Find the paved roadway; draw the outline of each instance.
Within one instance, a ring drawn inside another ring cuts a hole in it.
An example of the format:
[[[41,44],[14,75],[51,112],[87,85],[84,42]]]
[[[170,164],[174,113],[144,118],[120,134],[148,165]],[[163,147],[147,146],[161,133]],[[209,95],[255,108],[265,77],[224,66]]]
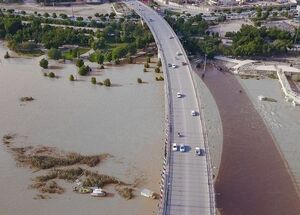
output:
[[[176,152],[171,151],[170,158],[169,190],[167,197],[167,206],[165,209],[164,214],[176,215],[211,214],[210,208],[208,178],[206,156],[195,156],[195,147],[199,146],[204,149],[204,143],[200,119],[199,115],[195,116],[191,116],[191,110],[199,111],[198,104],[191,76],[191,67],[187,66],[182,66],[181,63],[185,62],[189,63],[185,53],[177,37],[164,19],[153,10],[145,5],[137,1],[127,1],[128,5],[134,9],[143,18],[150,28],[156,39],[158,45],[161,58],[164,65],[169,63],[178,65],[178,68],[173,69],[172,67],[165,66],[166,70],[164,72],[168,73],[170,90],[169,94],[171,103],[170,105],[171,113],[172,131],[170,135],[171,143],[186,144],[187,151],[183,153],[178,151]],[[180,92],[184,94],[184,98],[177,98],[176,93]],[[177,132],[181,133],[184,137],[178,137]],[[177,56],[176,52],[184,53],[180,56]],[[172,35],[173,39],[168,38]]]

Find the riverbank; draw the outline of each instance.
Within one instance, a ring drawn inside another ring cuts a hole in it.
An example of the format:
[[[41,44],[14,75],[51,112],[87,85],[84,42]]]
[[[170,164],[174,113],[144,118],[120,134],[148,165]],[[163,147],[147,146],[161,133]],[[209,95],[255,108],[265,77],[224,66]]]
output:
[[[34,199],[37,193],[27,187],[31,180],[36,174],[25,168],[17,167],[13,157],[7,151],[4,146],[0,145],[0,167],[3,177],[0,178],[0,184],[3,189],[0,195],[0,213],[9,215],[30,214],[98,214],[119,214],[121,210],[123,214],[156,214],[158,201],[140,197],[138,190],[145,187],[159,193],[159,183],[162,164],[164,129],[164,107],[163,82],[156,82],[154,72],[143,72],[143,65],[109,66],[102,70],[92,74],[98,81],[110,78],[112,82],[112,87],[107,87],[91,84],[91,76],[80,77],[78,81],[71,82],[68,77],[72,74],[78,77],[76,65],[69,63],[62,64],[50,62],[50,65],[57,65],[52,69],[45,70],[39,67],[39,58],[18,58],[2,59],[7,49],[1,42],[0,47],[1,66],[0,71],[0,85],[1,117],[0,137],[13,132],[17,136],[15,140],[18,146],[47,146],[88,155],[103,153],[108,153],[113,156],[94,169],[100,173],[114,176],[122,180],[131,182],[136,178],[141,179],[136,193],[136,197],[131,200],[126,200],[116,194],[112,197],[101,199],[90,198],[72,192],[72,186],[61,182],[66,189],[65,194],[55,195],[50,199],[38,200]],[[43,76],[44,71],[54,71],[58,78],[51,79]],[[34,97],[33,101],[26,103],[19,100],[25,96]],[[141,77],[146,84],[137,84],[137,77]],[[113,192],[112,188],[108,187],[108,192]],[[18,208],[14,205],[18,201]]]

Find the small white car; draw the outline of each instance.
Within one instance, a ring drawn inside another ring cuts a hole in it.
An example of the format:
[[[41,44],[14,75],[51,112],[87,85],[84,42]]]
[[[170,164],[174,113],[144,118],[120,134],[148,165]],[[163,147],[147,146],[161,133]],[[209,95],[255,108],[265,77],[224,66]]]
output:
[[[180,148],[179,146],[180,149],[180,152],[185,152],[185,144],[180,144]]]
[[[176,53],[177,57],[178,56],[182,55],[182,52],[181,54],[178,50]]]
[[[177,98],[182,98],[183,96],[183,94],[179,92],[177,92]]]
[[[171,35],[170,34],[169,39],[173,39],[175,37]]]
[[[178,67],[176,66],[178,65],[172,64],[172,68],[174,68],[174,69]]]
[[[178,147],[176,143],[173,143],[172,147],[172,151],[177,151],[178,149]]]
[[[192,110],[191,113],[192,116],[196,116],[197,114],[198,113],[194,110]]]

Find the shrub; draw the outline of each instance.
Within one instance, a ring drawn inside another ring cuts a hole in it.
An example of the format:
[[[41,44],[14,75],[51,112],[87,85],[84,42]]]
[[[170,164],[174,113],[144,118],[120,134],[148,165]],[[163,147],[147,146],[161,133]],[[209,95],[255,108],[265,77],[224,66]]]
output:
[[[155,73],[160,73],[160,68],[158,67],[156,68],[155,69]]]
[[[48,74],[48,77],[53,78],[55,78],[55,73],[51,72]]]
[[[73,75],[70,75],[69,78],[70,81],[75,81],[75,79]]]
[[[79,75],[83,76],[88,75],[86,74],[90,71],[90,67],[88,66],[83,65],[83,66],[80,67],[78,71]]]
[[[59,49],[51,48],[48,52],[48,57],[52,59],[57,60],[62,58],[62,54],[61,51],[57,50]]]
[[[143,72],[148,72],[146,68],[145,69],[144,67]]]
[[[137,82],[139,83],[143,83],[142,79],[141,78],[137,78]]]
[[[48,67],[48,61],[47,60],[43,58],[44,59],[41,59],[39,63],[42,68],[47,69]]]
[[[132,57],[128,57],[128,63],[131,64],[133,63],[133,58]]]
[[[157,80],[155,81],[163,81],[165,79],[161,76],[159,77],[154,78]]]
[[[97,82],[95,77],[91,77],[91,82],[92,84],[96,84]]]
[[[144,68],[149,68],[150,67],[149,63],[145,63],[144,66]]]
[[[8,52],[8,50],[4,56],[5,59],[10,58],[10,56]]]
[[[78,59],[76,62],[76,66],[80,68],[81,67],[84,65],[84,61],[82,59]]]
[[[47,77],[49,75],[46,73],[44,73],[44,76]]]
[[[149,57],[147,57],[147,63],[150,63],[151,62],[151,58]]]
[[[162,66],[161,59],[159,59],[157,63],[157,66],[160,67]]]
[[[104,69],[104,65],[102,65],[101,64],[100,69]]]
[[[110,85],[111,87],[111,83],[110,79],[105,79],[103,83],[104,85],[109,87]]]

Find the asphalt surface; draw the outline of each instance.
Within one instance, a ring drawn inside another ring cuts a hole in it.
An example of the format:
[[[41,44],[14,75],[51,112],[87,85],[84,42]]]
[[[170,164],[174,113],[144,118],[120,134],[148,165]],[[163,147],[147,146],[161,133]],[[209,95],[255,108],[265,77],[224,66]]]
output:
[[[211,213],[209,197],[209,190],[206,156],[199,156],[195,154],[195,147],[205,148],[201,126],[200,115],[194,116],[190,115],[192,110],[199,112],[197,99],[191,76],[191,68],[187,65],[182,66],[182,62],[189,63],[185,53],[178,39],[165,20],[152,9],[137,1],[127,1],[127,4],[131,7],[145,20],[156,39],[163,64],[176,64],[177,68],[168,67],[164,72],[168,73],[170,90],[169,94],[171,103],[170,105],[171,113],[172,131],[170,135],[171,143],[186,144],[185,152],[180,152],[178,146],[178,151],[171,151],[170,158],[170,169],[167,202],[167,206],[164,214],[169,214],[174,215],[178,214],[182,215],[187,214],[191,215],[196,214],[206,215]],[[185,95],[181,98],[177,98],[177,91]],[[183,137],[178,137],[177,132],[181,133]],[[179,57],[177,51],[182,54]]]

